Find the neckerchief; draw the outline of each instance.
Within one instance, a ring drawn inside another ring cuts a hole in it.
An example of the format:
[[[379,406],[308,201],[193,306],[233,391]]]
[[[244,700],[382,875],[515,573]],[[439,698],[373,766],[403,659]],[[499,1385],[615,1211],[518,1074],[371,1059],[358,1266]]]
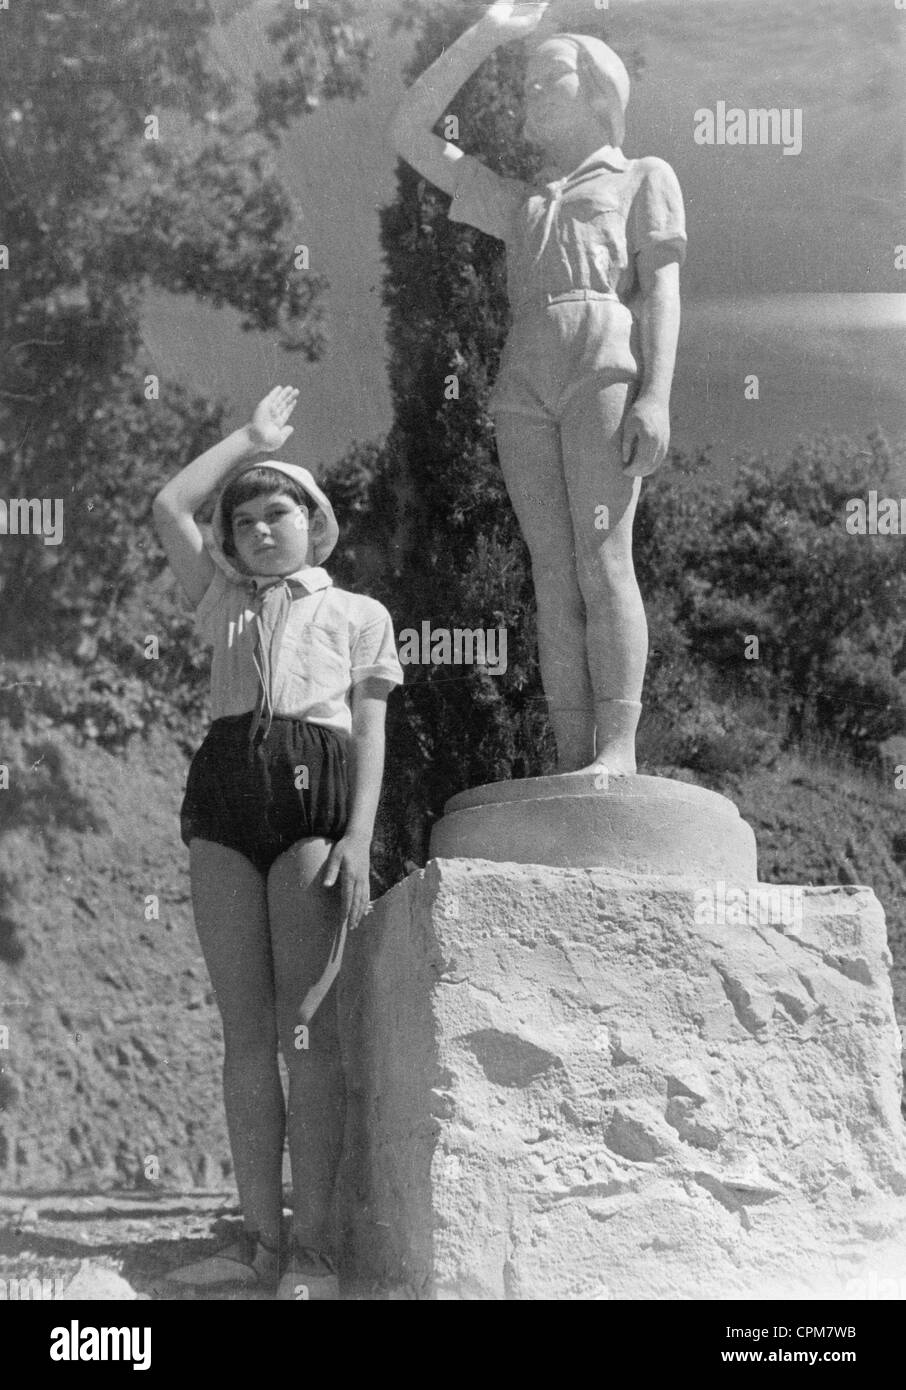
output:
[[[293,574],[263,581],[252,581],[252,602],[256,613],[258,632],[253,657],[259,678],[259,693],[249,732],[249,742],[253,745],[259,729],[264,722],[262,738],[267,736],[274,714],[274,680],[280,651],[293,597],[292,584],[296,584],[307,592],[316,592],[330,587],[329,577],[311,568]],[[317,588],[310,587],[313,580]]]

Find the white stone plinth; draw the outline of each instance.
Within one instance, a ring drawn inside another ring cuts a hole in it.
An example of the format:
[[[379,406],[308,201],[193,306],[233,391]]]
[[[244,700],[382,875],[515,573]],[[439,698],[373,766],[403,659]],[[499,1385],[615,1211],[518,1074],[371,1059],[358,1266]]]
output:
[[[671,779],[635,775],[604,778],[588,773],[536,778],[490,784],[461,793],[446,803],[444,816],[433,827],[430,848],[431,858],[477,858],[500,862],[571,868],[611,868],[622,872],[719,879],[739,884],[757,881],[756,836],[728,798],[708,790]]]
[[[347,1275],[364,1288],[433,1299],[887,1299],[906,1296],[906,1135],[901,1114],[900,1038],[893,1010],[883,910],[870,890],[851,886],[787,890],[794,911],[776,922],[762,920],[761,899],[749,894],[748,921],[715,883],[458,860],[433,862],[380,899],[369,921],[350,937],[338,997],[350,1103],[339,1196]]]

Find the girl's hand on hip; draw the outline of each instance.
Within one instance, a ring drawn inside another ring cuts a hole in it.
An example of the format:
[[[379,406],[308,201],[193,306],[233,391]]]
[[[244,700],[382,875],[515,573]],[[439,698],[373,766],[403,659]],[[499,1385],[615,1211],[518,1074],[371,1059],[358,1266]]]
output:
[[[324,887],[333,887],[339,877],[340,884],[342,917],[350,931],[357,928],[369,907],[370,899],[370,843],[349,837],[336,842],[327,860],[323,881]]]
[[[299,392],[297,388],[277,386],[258,403],[249,428],[249,435],[253,444],[263,451],[275,451],[281,447],[293,432],[293,427],[286,427],[286,421],[292,413],[298,400]]]
[[[666,456],[670,440],[669,412],[666,406],[660,402],[640,395],[629,411],[624,424],[622,439],[623,472],[631,476],[644,477],[654,472],[663,462]]]

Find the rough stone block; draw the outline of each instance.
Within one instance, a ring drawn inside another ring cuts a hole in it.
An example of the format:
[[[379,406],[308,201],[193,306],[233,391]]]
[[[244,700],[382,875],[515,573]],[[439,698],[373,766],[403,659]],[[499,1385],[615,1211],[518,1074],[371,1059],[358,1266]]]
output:
[[[449,1299],[644,1299],[870,1297],[881,1281],[906,1295],[906,1138],[901,1111],[900,1037],[893,1011],[883,911],[869,888],[796,889],[798,912],[772,924],[749,912],[749,924],[710,924],[694,881],[469,860],[436,860],[387,893],[351,941],[339,988],[351,1102],[339,1197],[346,1265],[363,1281],[418,1297]]]

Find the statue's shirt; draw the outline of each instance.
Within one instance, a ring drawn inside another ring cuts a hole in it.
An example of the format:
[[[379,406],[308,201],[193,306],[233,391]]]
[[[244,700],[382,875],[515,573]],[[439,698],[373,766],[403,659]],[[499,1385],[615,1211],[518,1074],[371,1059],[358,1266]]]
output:
[[[620,151],[605,145],[563,179],[532,184],[499,175],[468,155],[457,162],[457,184],[449,211],[450,219],[469,224],[506,243],[508,293],[515,320],[491,406],[498,410],[526,392],[516,392],[512,374],[529,370],[541,411],[548,413],[591,373],[612,370],[636,376],[639,370],[635,311],[639,290],[636,257],[650,248],[664,247],[682,264],[687,246],[682,192],[672,167],[656,157],[628,160]],[[566,295],[573,296],[552,306],[550,300]]]

